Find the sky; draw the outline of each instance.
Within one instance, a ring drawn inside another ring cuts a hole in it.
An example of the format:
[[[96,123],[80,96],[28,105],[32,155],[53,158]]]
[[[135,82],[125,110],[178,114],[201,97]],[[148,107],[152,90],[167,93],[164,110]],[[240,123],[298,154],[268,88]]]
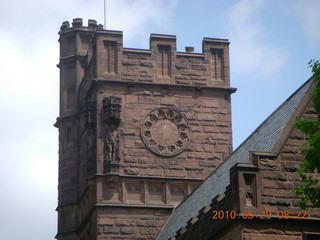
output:
[[[54,239],[57,227],[57,216],[55,210],[57,203],[58,149],[58,130],[52,126],[59,113],[59,70],[56,66],[59,61],[58,31],[63,21],[70,21],[74,18],[83,18],[85,26],[89,18],[104,24],[104,0],[20,0],[10,1],[0,0],[0,101],[1,123],[0,148],[1,158],[0,177],[0,227],[1,239],[11,240],[30,239],[37,240]],[[234,148],[238,146],[258,125],[312,75],[308,66],[309,59],[319,59],[320,42],[320,0],[314,0],[115,0],[107,0],[107,28],[113,30],[122,30],[124,34],[124,47],[149,49],[149,37],[151,33],[169,34],[176,35],[178,51],[184,51],[184,46],[194,46],[196,52],[202,52],[201,45],[203,37],[224,38],[230,39],[231,86],[239,89],[232,96],[233,132]]]

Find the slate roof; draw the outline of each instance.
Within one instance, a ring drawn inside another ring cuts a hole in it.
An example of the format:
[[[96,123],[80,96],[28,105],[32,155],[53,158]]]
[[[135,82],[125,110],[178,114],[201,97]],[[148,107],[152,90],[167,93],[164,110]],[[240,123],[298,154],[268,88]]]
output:
[[[203,207],[210,205],[212,199],[226,191],[226,188],[229,184],[229,170],[237,163],[249,163],[250,151],[261,152],[272,152],[274,147],[286,126],[288,124],[300,103],[310,87],[311,87],[312,81],[308,80],[267,118],[221,165],[211,173],[205,181],[177,207],[174,210],[172,214],[157,237],[158,240],[168,240],[170,237],[175,236],[177,231],[181,228],[187,226],[187,221],[196,216]]]

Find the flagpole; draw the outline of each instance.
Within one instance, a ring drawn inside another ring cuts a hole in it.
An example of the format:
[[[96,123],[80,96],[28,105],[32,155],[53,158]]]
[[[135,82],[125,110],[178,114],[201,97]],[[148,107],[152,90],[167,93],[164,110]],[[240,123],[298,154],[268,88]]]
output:
[[[107,29],[107,0],[104,0],[104,28]]]

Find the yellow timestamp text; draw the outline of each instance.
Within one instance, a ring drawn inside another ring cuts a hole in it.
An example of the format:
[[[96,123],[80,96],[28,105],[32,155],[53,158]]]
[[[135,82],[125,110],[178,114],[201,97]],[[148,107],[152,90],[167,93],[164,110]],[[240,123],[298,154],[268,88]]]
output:
[[[293,216],[289,211],[280,211],[273,213],[275,212],[267,211],[260,211],[260,214],[255,213],[251,210],[248,210],[237,213],[236,211],[216,211],[216,210],[212,212],[213,214],[212,219],[272,219],[270,218],[287,219],[291,218],[300,219],[306,219],[308,218],[307,211],[301,210],[295,212]]]

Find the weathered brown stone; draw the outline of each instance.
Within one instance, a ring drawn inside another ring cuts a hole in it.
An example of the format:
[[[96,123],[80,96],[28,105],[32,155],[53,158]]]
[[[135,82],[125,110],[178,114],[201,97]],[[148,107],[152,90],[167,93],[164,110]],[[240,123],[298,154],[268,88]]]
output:
[[[106,226],[102,226],[101,228],[101,232],[104,234],[115,234],[119,233],[119,228]]]
[[[263,183],[265,188],[278,189],[291,189],[293,187],[293,183],[289,181],[284,181],[268,180],[264,180]]]
[[[135,233],[136,231],[137,233],[137,229],[132,227],[120,227],[120,234],[128,234],[130,235]]]
[[[286,181],[287,179],[287,174],[279,171],[266,171],[263,173],[263,177],[266,179],[275,180]]]
[[[138,103],[141,104],[159,105],[160,105],[160,98],[155,98],[152,96],[138,96]]]
[[[135,169],[127,168],[124,169],[125,174],[132,175],[138,175],[139,173],[139,171]],[[137,162],[136,160],[135,162]]]
[[[178,101],[179,101],[177,97],[164,97],[166,98],[160,98],[162,99],[160,101],[161,105],[170,106],[176,106],[178,105]]]
[[[199,70],[203,71],[207,70],[207,69],[206,65],[200,64],[191,64],[191,69],[194,70]]]
[[[133,226],[135,225],[135,221],[133,220],[115,220],[114,222],[115,226]]]
[[[299,166],[299,162],[292,162],[284,161],[282,162],[281,162],[283,169],[288,172],[295,172],[298,168]]]
[[[139,61],[139,65],[142,66],[149,67],[153,67],[153,62],[151,61]]]
[[[146,228],[141,228],[141,232],[139,232],[143,235],[156,235],[158,232],[157,228],[152,228],[148,227]]]
[[[176,68],[176,69],[180,70],[181,69],[190,69],[190,65],[186,63],[177,63],[175,64]]]
[[[156,221],[152,218],[147,219],[143,218],[146,220],[141,220],[137,221],[137,226],[146,227],[157,227],[157,221]]]
[[[261,164],[261,165],[263,169],[274,170],[278,168],[278,162],[271,159],[262,159],[260,160]]]
[[[100,225],[113,226],[114,222],[114,221],[113,219],[105,218],[99,218],[98,221],[98,225]]]
[[[263,204],[267,204],[275,206],[289,206],[290,204],[290,200],[286,199],[274,198],[262,198],[262,202]]]
[[[292,189],[288,189],[290,190],[280,190],[274,191],[275,196],[279,198],[292,198],[296,197],[296,194],[294,193]]]
[[[138,63],[134,60],[123,59],[122,62],[123,65],[134,66],[138,65],[136,64]],[[128,76],[127,74],[126,76]]]
[[[216,116],[212,115],[214,114],[202,113],[198,113],[197,116],[198,120],[210,121],[214,121],[216,120]]]

